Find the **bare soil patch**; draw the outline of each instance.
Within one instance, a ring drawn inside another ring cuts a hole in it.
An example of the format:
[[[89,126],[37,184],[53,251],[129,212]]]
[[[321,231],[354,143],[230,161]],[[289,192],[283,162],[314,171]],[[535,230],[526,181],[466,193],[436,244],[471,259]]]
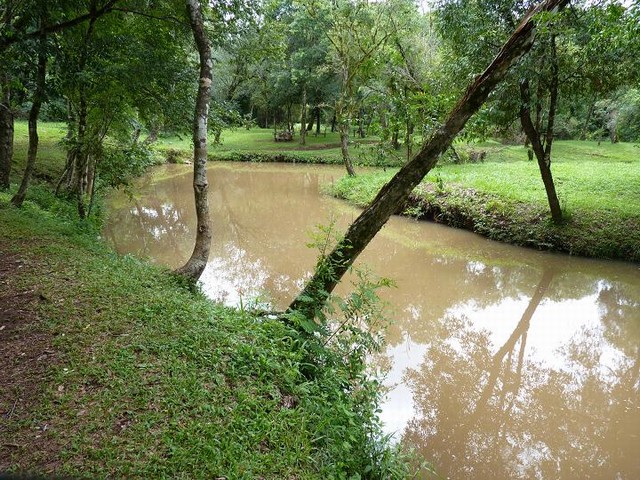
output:
[[[46,420],[41,419],[41,407],[46,398],[51,368],[57,361],[57,353],[53,347],[52,336],[42,325],[38,312],[40,303],[49,301],[38,290],[36,282],[38,268],[34,260],[24,255],[8,252],[0,248],[0,472],[12,469],[45,472],[55,470],[59,449],[50,432]]]

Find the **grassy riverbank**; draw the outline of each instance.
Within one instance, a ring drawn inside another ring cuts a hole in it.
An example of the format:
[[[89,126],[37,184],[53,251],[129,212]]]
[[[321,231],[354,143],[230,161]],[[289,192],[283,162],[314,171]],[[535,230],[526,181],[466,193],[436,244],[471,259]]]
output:
[[[0,470],[34,471],[86,477],[145,478],[341,478],[369,471],[383,478],[393,473],[382,469],[400,465],[383,446],[374,416],[376,385],[358,380],[353,367],[330,352],[299,342],[296,332],[279,322],[217,305],[190,289],[167,271],[128,256],[117,256],[95,238],[95,231],[72,220],[63,220],[30,201],[21,211],[6,205],[8,195],[0,193],[0,233],[2,281],[0,291],[2,362],[0,404]],[[323,364],[309,377],[309,362]]]
[[[536,162],[528,161],[525,147],[488,141],[479,143],[459,144],[455,149],[461,163],[454,163],[450,151],[412,196],[403,213],[413,216],[471,230],[494,240],[539,249],[554,250],[582,256],[640,261],[640,148],[632,144],[585,141],[558,141],[554,143],[553,170],[556,186],[566,220],[559,226],[550,223],[546,196]],[[222,145],[212,147],[210,157],[216,159],[252,161],[279,161],[342,164],[337,133],[308,137],[308,145],[303,147],[296,142],[286,144],[274,142],[271,130],[252,129],[225,132]],[[395,171],[386,170],[382,172],[362,174],[354,179],[345,177],[332,188],[331,193],[360,206],[367,205]],[[371,138],[351,147],[354,165],[394,167],[403,164],[405,151],[379,150]],[[176,148],[187,154],[188,144],[165,138],[161,148]],[[469,158],[483,156],[483,162],[470,162]]]
[[[8,205],[10,193],[0,193],[0,363],[0,471],[43,473],[82,478],[361,478],[402,478],[406,467],[381,434],[375,412],[379,391],[377,383],[364,377],[364,351],[353,355],[305,338],[281,322],[215,304],[164,269],[131,257],[115,255],[98,237],[96,226],[76,220],[74,206],[53,196],[46,181],[57,178],[65,158],[56,142],[61,126],[52,126],[52,133],[44,132],[36,179],[21,210]],[[26,139],[18,126],[14,179],[20,178],[20,156]]]
[[[555,226],[549,220],[546,198],[536,163],[527,159],[524,147],[488,142],[457,145],[456,150],[463,161],[476,154],[483,153],[484,162],[453,164],[448,154],[414,193],[404,210],[405,214],[471,230],[493,239],[532,248],[556,250],[582,256],[640,261],[640,148],[632,144],[583,141],[558,141],[554,142],[553,173],[566,220],[563,225]],[[329,132],[308,136],[308,146],[302,146],[297,142],[274,142],[272,130],[253,128],[223,132],[221,145],[211,146],[210,153],[211,160],[279,161],[341,164],[338,134]],[[366,138],[352,148],[354,165],[385,165],[387,171],[359,175],[356,179],[344,178],[333,187],[332,194],[361,206],[366,205],[394,172],[387,167],[403,163],[405,152],[379,151],[374,142],[376,138]],[[42,147],[35,176],[46,181],[57,177],[62,169],[64,156],[58,142],[65,132],[62,124],[43,124]],[[190,138],[174,136],[161,138],[155,148],[161,157],[188,160],[191,154]],[[16,131],[16,157],[18,161],[26,155],[26,124],[18,124]],[[15,183],[19,171],[14,169]]]
[[[553,169],[556,185],[565,216],[564,224],[557,226],[550,221],[544,188],[535,162],[524,160],[526,153],[522,147],[503,147],[486,143],[483,148],[487,153],[485,162],[459,165],[447,164],[437,166],[414,192],[402,213],[474,231],[489,238],[527,247],[562,251],[582,256],[640,261],[640,150],[632,144],[598,145],[594,142],[557,141]],[[360,175],[355,178],[343,178],[332,187],[332,194],[361,206],[368,204],[379,190],[393,175],[394,170]]]
[[[273,130],[256,128],[249,130],[244,129],[226,130],[222,133],[220,145],[211,144],[209,150],[209,160],[232,161],[275,162],[329,164],[342,165],[342,156],[340,148],[340,138],[337,132],[325,131],[319,135],[310,132],[307,136],[306,145],[300,145],[299,131],[292,142],[274,142]],[[380,151],[378,145],[379,137],[360,138],[356,136],[351,138],[352,143],[351,148],[354,164],[362,166],[400,166],[404,160],[403,153],[399,151]],[[191,140],[183,135],[160,138],[157,148],[166,157],[184,160],[190,159]]]

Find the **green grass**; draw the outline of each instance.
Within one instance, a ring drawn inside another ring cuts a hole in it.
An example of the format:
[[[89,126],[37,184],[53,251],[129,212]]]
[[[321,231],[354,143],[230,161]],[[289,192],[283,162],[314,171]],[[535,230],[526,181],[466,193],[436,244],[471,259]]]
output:
[[[277,161],[309,163],[342,164],[339,133],[327,131],[317,136],[311,131],[307,136],[306,145],[302,147],[298,131],[293,142],[275,142],[272,129],[253,128],[249,130],[239,129],[225,130],[221,137],[220,145],[212,144],[210,135],[209,158],[213,160],[248,161]],[[402,152],[386,153],[383,158],[377,151],[376,143],[379,137],[367,137],[363,139],[352,137],[351,154],[355,165],[398,165],[402,163]],[[156,147],[166,155],[171,155],[182,161],[191,159],[192,143],[190,137],[180,136],[167,136],[161,138]]]
[[[11,274],[20,292],[37,292],[37,325],[30,325],[24,332],[43,331],[52,340],[58,360],[40,380],[38,404],[7,422],[2,434],[10,446],[0,448],[3,464],[17,471],[49,469],[60,475],[103,478],[344,478],[367,472],[370,478],[399,478],[406,472],[405,465],[382,436],[375,412],[379,391],[377,385],[354,371],[349,359],[300,338],[298,333],[281,322],[214,304],[166,270],[128,256],[117,256],[99,241],[98,217],[87,223],[77,219],[74,205],[51,194],[51,184],[61,175],[66,156],[60,141],[66,132],[63,124],[40,123],[40,145],[35,177],[22,210],[7,205],[22,175],[28,140],[26,122],[17,122],[11,192],[0,192],[0,254],[4,258],[20,257],[27,267]],[[189,154],[190,140],[166,139],[157,148],[179,148]],[[244,143],[247,138],[235,130],[226,140]],[[254,131],[256,140],[272,139],[270,131]],[[47,446],[32,441],[35,433]],[[295,150],[295,145],[277,144]]]
[[[552,170],[557,190],[563,206],[568,212],[584,210],[607,210],[623,216],[640,216],[640,148],[632,144],[604,144],[598,147],[597,142],[557,141],[553,156]],[[495,147],[486,148],[487,156],[486,162],[469,164],[439,164],[427,175],[426,180],[441,186],[456,185],[519,202],[526,202],[541,207],[546,207],[546,196],[536,161],[526,161],[526,150],[522,147]],[[361,182],[345,180],[345,195],[360,206],[368,203],[383,184],[390,179],[395,170],[369,176]],[[353,189],[351,194],[346,191]]]
[[[484,149],[487,153],[486,162],[469,164],[444,164],[436,166],[414,194],[406,213],[473,230],[491,238],[515,244],[564,251],[579,255],[640,261],[640,149],[632,144],[599,144],[595,142],[557,141],[552,166],[556,187],[567,222],[559,226],[552,225],[549,220],[547,199],[536,162],[526,160],[526,151],[523,147],[503,146],[493,143],[458,147],[462,149]],[[362,175],[355,178],[343,178],[333,188],[333,194],[361,206],[367,205],[396,171],[388,171]]]
[[[66,154],[60,143],[66,134],[66,125],[61,122],[40,122],[38,126],[39,142],[38,155],[34,172],[35,179],[55,182],[62,174],[65,164]],[[11,183],[20,183],[26,161],[28,142],[27,121],[16,121],[14,137],[14,155],[11,176]]]
[[[6,424],[3,441],[16,445],[10,463],[14,470],[37,470],[42,465],[56,463],[55,474],[96,478],[343,478],[372,469],[371,478],[394,477],[393,469],[404,469],[381,440],[374,414],[376,391],[355,381],[345,362],[325,362],[311,378],[306,372],[315,356],[284,323],[214,304],[166,270],[128,256],[117,256],[97,240],[91,225],[83,229],[40,207],[46,193],[40,193],[38,203],[29,200],[21,211],[6,205],[9,195],[0,192],[1,254],[21,257],[29,267],[13,274],[20,275],[21,288],[36,292],[41,301],[38,310],[39,325],[53,340],[58,360],[42,388],[42,398],[37,408]],[[44,451],[29,445],[36,425],[46,425],[47,446]],[[54,459],[49,456],[54,444],[60,448]]]

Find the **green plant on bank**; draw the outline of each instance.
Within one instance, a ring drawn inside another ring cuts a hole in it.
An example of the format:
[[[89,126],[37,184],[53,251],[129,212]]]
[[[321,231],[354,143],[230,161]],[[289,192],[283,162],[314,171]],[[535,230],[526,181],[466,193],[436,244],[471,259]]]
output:
[[[39,403],[4,424],[3,437],[13,444],[27,446],[8,449],[12,471],[37,471],[38,466],[56,462],[56,475],[131,478],[239,478],[362,479],[404,478],[408,470],[401,454],[381,432],[377,411],[380,392],[378,381],[366,373],[366,357],[380,342],[377,332],[360,329],[360,324],[374,321],[373,284],[363,283],[353,296],[339,304],[350,316],[349,322],[336,323],[322,335],[308,337],[279,321],[215,304],[166,270],[128,256],[117,256],[96,239],[96,230],[65,215],[65,201],[38,188],[22,210],[7,205],[11,193],[0,193],[0,241],[3,256],[18,256],[27,267],[15,273],[23,289],[38,292],[38,329],[51,339],[56,359],[40,386]],[[43,442],[32,444],[35,424]]]
[[[369,361],[373,355],[380,354],[385,344],[384,337],[389,321],[384,312],[384,304],[378,295],[380,289],[395,286],[392,280],[385,278],[372,278],[371,272],[366,269],[355,269],[355,278],[352,282],[352,292],[345,297],[332,294],[316,320],[306,318],[294,312],[287,314],[288,320],[302,333],[299,338],[311,355],[306,374],[314,377],[328,373],[341,375],[338,380],[340,389],[329,394],[336,398],[342,395],[351,395],[357,406],[354,418],[358,422],[364,420],[367,429],[348,429],[343,432],[343,441],[339,447],[342,452],[336,451],[337,458],[347,452],[359,450],[364,453],[365,462],[359,465],[356,470],[359,474],[351,478],[376,478],[387,479],[408,477],[408,454],[401,451],[398,445],[392,447],[391,436],[384,433],[378,413],[382,395],[381,381],[385,372],[375,372]],[[307,246],[319,250],[318,264],[330,252],[338,239],[333,220],[328,226],[318,225]],[[328,270],[325,275],[333,275]]]

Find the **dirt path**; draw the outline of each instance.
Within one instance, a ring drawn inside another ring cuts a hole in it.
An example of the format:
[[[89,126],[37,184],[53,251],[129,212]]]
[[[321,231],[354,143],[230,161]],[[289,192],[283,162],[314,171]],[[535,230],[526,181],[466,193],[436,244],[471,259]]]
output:
[[[22,470],[36,470],[41,473],[54,470],[59,449],[49,432],[43,413],[49,387],[51,367],[57,362],[57,355],[53,347],[52,335],[43,327],[38,311],[40,304],[49,300],[38,291],[36,279],[41,266],[27,255],[8,251],[5,247],[6,243],[0,236],[0,472],[16,467]]]

